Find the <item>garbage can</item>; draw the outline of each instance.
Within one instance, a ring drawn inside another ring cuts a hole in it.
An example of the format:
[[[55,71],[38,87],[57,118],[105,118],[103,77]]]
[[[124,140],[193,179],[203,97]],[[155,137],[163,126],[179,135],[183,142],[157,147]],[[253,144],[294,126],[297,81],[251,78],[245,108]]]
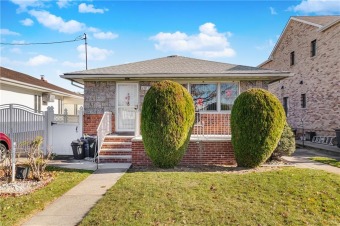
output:
[[[77,159],[82,159],[86,156],[84,156],[83,146],[83,142],[82,142],[79,140],[74,140],[76,141],[72,141],[71,145],[73,153],[74,158]]]
[[[340,147],[340,129],[335,129],[336,134],[337,146],[339,149]]]
[[[95,153],[98,147],[97,146],[97,137],[93,136],[88,137],[86,138],[88,142],[89,148],[89,157],[93,158],[95,157]]]
[[[80,141],[83,142],[83,149],[85,157],[89,157],[89,143],[87,138],[82,137],[81,136]]]

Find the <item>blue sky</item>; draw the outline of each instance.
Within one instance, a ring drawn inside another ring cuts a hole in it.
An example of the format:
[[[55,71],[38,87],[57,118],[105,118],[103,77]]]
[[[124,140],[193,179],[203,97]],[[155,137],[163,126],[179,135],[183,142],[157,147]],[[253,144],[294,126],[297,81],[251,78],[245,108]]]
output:
[[[267,59],[290,16],[303,15],[323,15],[340,14],[340,2],[333,0],[257,1],[253,0],[243,1],[110,1],[64,0],[54,1],[48,0],[1,0],[1,43],[30,43],[72,40],[86,33],[88,37],[88,65],[89,69],[151,59],[175,54],[179,55],[228,63],[256,66]],[[1,66],[25,73],[38,78],[43,74],[49,82],[74,91],[83,91],[71,85],[69,81],[59,78],[61,74],[85,69],[84,48],[84,40],[74,42],[49,45],[1,45]]]

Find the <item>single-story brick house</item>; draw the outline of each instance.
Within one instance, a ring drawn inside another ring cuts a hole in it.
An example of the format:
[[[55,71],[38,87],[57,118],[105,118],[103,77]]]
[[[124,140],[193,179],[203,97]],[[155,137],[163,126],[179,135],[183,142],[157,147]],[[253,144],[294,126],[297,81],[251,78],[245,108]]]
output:
[[[61,77],[84,85],[84,134],[97,134],[98,125],[104,122],[104,112],[112,112],[112,118],[109,123],[111,127],[108,132],[113,134],[99,139],[100,149],[99,156],[101,161],[116,162],[130,162],[134,165],[149,165],[150,162],[144,151],[142,140],[139,134],[140,111],[145,94],[153,82],[167,79],[175,81],[186,87],[193,97],[196,109],[196,122],[189,148],[183,159],[181,164],[191,165],[210,164],[231,164],[235,162],[231,144],[230,115],[234,100],[241,92],[254,87],[268,89],[268,84],[293,75],[288,72],[270,70],[253,67],[223,63],[178,56],[169,56],[167,57],[120,65],[75,72],[63,74]]]

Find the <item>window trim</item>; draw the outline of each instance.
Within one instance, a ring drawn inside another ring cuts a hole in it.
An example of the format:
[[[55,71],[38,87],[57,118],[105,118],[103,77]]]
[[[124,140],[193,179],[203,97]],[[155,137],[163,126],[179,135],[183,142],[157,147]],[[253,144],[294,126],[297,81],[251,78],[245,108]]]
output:
[[[217,106],[216,110],[206,111],[199,111],[200,113],[209,114],[230,114],[231,112],[231,110],[222,110],[221,111],[220,89],[222,83],[230,83],[237,84],[238,86],[238,96],[240,95],[240,91],[241,89],[240,85],[240,81],[216,81],[202,82],[196,81],[194,82],[189,82],[185,83],[188,84],[188,91],[190,94],[191,96],[191,85],[196,84],[217,84],[217,97],[216,95],[217,100],[216,102]]]
[[[301,105],[300,105],[302,109],[308,108],[307,107],[307,98],[306,93],[302,93],[300,97],[300,101]]]

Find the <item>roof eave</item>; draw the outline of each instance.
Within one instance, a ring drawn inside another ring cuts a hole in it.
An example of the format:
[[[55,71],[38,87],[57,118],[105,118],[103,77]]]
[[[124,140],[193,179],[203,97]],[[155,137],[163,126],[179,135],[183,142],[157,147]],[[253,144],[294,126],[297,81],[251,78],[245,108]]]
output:
[[[70,97],[75,98],[83,99],[83,97],[75,94],[72,94],[56,90],[44,87],[34,85],[27,83],[22,82],[15,80],[10,79],[2,77],[0,80],[6,84],[12,85],[23,88],[40,91],[45,92],[52,92],[53,94]]]

